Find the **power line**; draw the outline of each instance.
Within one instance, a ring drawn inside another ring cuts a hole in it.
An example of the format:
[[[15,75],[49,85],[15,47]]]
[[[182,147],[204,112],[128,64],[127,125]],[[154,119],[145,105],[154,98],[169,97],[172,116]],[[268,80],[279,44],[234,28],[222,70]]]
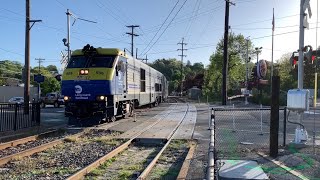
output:
[[[155,38],[160,31],[161,29],[164,25],[174,10],[178,4],[179,2],[179,0],[178,0],[174,6],[171,10],[170,12],[164,21],[161,25],[157,32],[156,33],[148,44],[142,51],[140,54],[140,55],[144,53],[144,52],[149,46]]]
[[[256,21],[248,23],[240,24],[231,26],[234,28],[235,27],[247,25],[260,23],[270,21],[272,21],[272,19],[266,19],[264,20]],[[274,19],[283,19],[292,17],[300,15],[301,14],[293,14],[295,15],[290,15],[277,18]]]
[[[180,15],[183,17],[181,18],[177,18],[172,22],[170,26],[179,24],[184,23],[190,20],[191,19],[195,19],[194,15],[189,16],[185,15]],[[212,13],[213,15],[218,9],[222,9],[223,5],[221,5],[214,8],[210,9],[209,10],[198,13],[197,17],[201,16],[199,15],[204,15]],[[160,25],[159,25],[152,27],[146,30],[147,32],[147,34],[155,31],[157,31],[153,29],[158,29]],[[190,12],[189,14],[191,14]]]
[[[165,32],[175,18],[181,10],[187,1],[188,0],[185,0],[183,4],[182,4],[180,8],[176,13],[172,19],[169,23],[164,30],[157,39],[150,47],[146,52],[147,53],[144,53],[145,56],[158,41]]]
[[[194,6],[193,13],[192,11],[192,16],[190,17],[189,22],[186,29],[185,30],[184,37],[187,37],[191,28],[192,24],[193,24],[195,19],[197,18],[199,9],[200,8],[201,0],[197,0],[194,2],[196,2]]]

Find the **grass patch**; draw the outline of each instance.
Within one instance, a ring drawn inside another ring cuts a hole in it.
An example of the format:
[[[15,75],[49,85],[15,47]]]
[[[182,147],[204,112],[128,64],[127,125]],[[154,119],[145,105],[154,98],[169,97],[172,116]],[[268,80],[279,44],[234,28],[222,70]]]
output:
[[[132,176],[132,172],[128,170],[121,170],[119,173],[119,178],[122,179],[127,179],[131,177]]]
[[[187,147],[187,141],[185,140],[175,140],[171,141],[171,143],[169,144],[169,148],[174,149],[181,149]]]
[[[63,167],[57,167],[59,168],[55,168],[52,172],[53,174],[57,174],[61,175],[65,174],[69,174],[73,173],[73,170],[71,168]]]
[[[101,140],[101,144],[102,143],[106,145],[114,146],[118,146],[121,142],[117,141],[119,140],[112,139],[108,139],[110,140]]]
[[[160,177],[164,176],[167,172],[167,170],[159,168],[155,168],[157,169],[153,169],[152,172],[152,176],[155,177]]]
[[[117,159],[114,157],[112,158],[107,160],[101,165],[97,168],[92,171],[87,175],[86,179],[90,179],[95,177],[104,175],[105,169],[106,169]]]
[[[127,170],[136,171],[141,169],[142,168],[142,164],[140,162],[139,164],[135,164],[130,166],[127,167],[129,168],[126,168]]]
[[[113,138],[106,136],[102,136],[104,137],[95,137],[91,139],[91,141],[101,143],[106,143],[106,142],[111,140]]]

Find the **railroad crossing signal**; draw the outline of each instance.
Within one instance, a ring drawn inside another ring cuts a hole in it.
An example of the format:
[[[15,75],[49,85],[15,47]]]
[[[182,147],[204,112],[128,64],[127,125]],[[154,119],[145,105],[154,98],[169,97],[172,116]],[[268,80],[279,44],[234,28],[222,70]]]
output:
[[[316,65],[319,66],[320,64],[319,59],[317,58],[320,53],[320,50],[313,50],[311,46],[307,46],[304,49],[304,51],[306,51],[304,54],[304,60],[309,61],[310,63],[310,60],[313,65],[316,60]],[[290,63],[293,68],[295,68],[296,63],[297,65],[298,59],[298,55],[297,53],[299,52],[294,51],[296,52],[293,52],[291,57],[290,59]],[[307,51],[307,48],[309,47],[309,50]]]

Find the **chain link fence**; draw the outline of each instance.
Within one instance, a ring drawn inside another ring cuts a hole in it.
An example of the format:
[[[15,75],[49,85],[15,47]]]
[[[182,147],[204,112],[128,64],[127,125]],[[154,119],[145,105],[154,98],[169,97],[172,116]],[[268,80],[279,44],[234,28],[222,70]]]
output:
[[[248,159],[252,158],[249,153],[260,151],[269,151],[270,133],[270,108],[230,108],[228,109],[214,109],[215,125],[215,140],[216,154],[218,159]],[[285,133],[286,135],[286,109],[279,109],[279,130],[278,134],[279,140],[279,145],[281,146],[285,145],[286,138]]]

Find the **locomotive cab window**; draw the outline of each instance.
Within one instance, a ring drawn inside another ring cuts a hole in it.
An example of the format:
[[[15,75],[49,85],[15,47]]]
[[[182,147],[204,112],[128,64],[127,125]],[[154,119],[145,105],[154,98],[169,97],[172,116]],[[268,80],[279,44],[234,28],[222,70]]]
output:
[[[147,91],[146,90],[145,79],[145,70],[141,68],[140,69],[140,89],[141,87],[140,91],[143,92]]]
[[[99,67],[112,68],[114,61],[115,57],[113,56],[97,56],[90,58],[86,56],[75,56],[71,57],[70,61],[68,64],[67,68],[83,68],[94,67],[98,68]]]
[[[111,56],[103,56],[99,57],[93,57],[90,62],[89,65],[89,67],[101,67],[112,68],[114,60],[115,57]]]

